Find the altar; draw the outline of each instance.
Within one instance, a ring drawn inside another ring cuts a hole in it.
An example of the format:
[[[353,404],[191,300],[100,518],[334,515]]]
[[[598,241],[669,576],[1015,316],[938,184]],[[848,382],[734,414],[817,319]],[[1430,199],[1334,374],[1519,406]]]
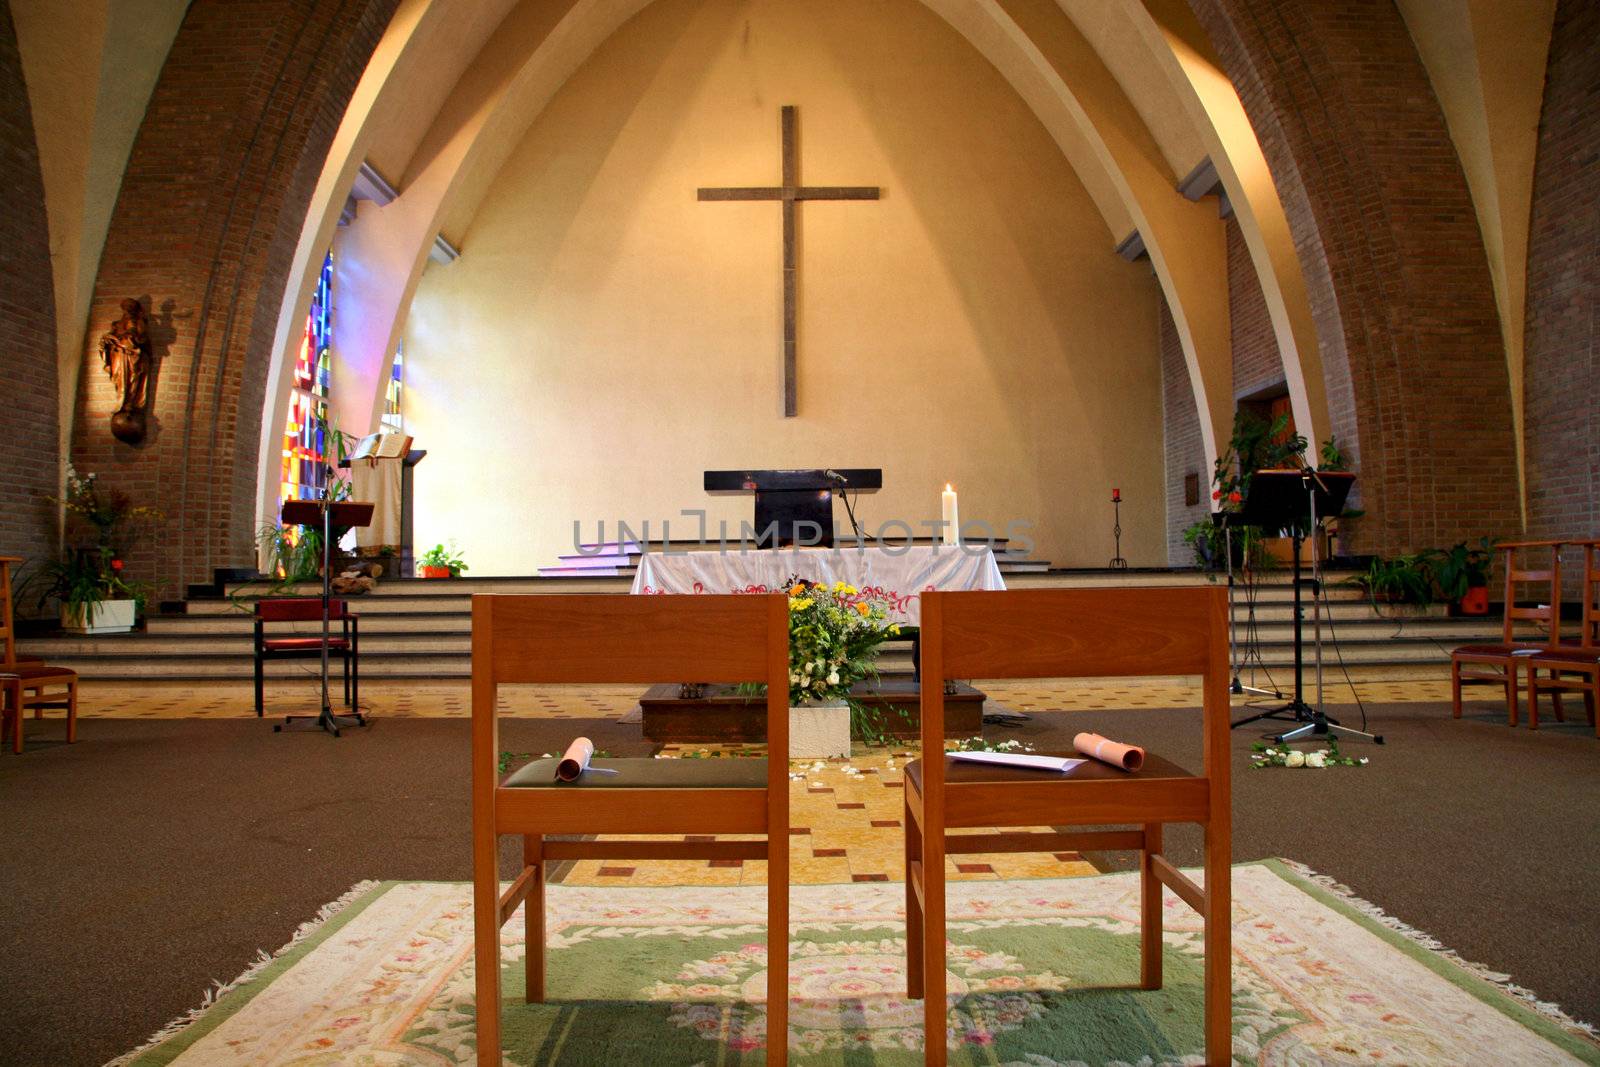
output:
[[[907,627],[920,623],[920,594],[925,591],[1005,590],[1005,585],[992,548],[986,545],[956,545],[938,544],[877,547],[794,548],[744,551],[696,551],[677,554],[647,553],[641,556],[631,591],[636,594],[761,593],[783,590],[788,579],[797,577],[828,585],[841,581],[889,602],[891,619]]]

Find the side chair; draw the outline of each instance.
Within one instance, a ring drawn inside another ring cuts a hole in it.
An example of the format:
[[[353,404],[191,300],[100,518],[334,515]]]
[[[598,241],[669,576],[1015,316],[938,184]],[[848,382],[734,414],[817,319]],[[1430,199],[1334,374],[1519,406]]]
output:
[[[1600,702],[1600,540],[1584,543],[1584,573],[1582,585],[1582,611],[1578,643],[1539,650],[1528,659],[1529,677],[1529,729],[1537,729],[1539,722],[1539,697],[1548,692],[1558,719],[1564,721],[1560,700],[1563,692],[1577,692],[1583,696],[1588,720],[1600,738],[1600,723],[1597,719],[1597,706]]]
[[[255,709],[258,719],[264,715],[265,677],[264,665],[269,660],[321,657],[323,638],[320,626],[322,609],[320,597],[264,598],[256,602],[254,616],[254,667]],[[333,598],[329,602],[330,631],[327,645],[330,659],[343,659],[343,702],[352,709],[359,710],[359,617],[344,599]],[[272,636],[266,628],[267,624],[318,623],[316,633]]]
[[[768,973],[766,995],[768,1065],[785,1063],[788,1027],[788,598],[781,594],[642,597],[627,595],[474,595],[472,605],[472,814],[478,1063],[501,1063],[500,927],[526,902],[526,1000],[545,1001],[545,865],[569,859],[761,859],[767,862]],[[536,760],[500,780],[496,691],[502,683],[656,683],[663,682],[766,683],[769,759],[596,759],[592,766],[616,773],[588,774],[571,783],[556,781],[557,758]],[[549,840],[552,835],[764,835],[763,841]],[[502,834],[522,837],[523,862],[516,879],[502,892],[497,847]]]
[[[63,708],[67,711],[67,743],[76,742],[77,689],[78,683],[76,672],[68,668],[51,666],[38,659],[18,656],[16,650],[11,565],[23,562],[19,557],[0,556],[0,733],[10,730],[13,752],[20,754],[23,750],[23,722],[26,710],[32,707],[36,718],[42,718],[45,709]]]
[[[1560,646],[1561,560],[1562,542],[1550,541],[1505,542],[1495,547],[1502,551],[1505,576],[1502,636],[1498,643],[1462,645],[1451,653],[1452,717],[1461,718],[1463,685],[1499,685],[1504,691],[1508,725],[1517,726],[1520,679],[1528,670],[1529,659],[1541,649]],[[1547,623],[1548,633],[1545,642],[1531,642],[1517,638],[1514,624],[1519,620]],[[1517,594],[1521,585],[1535,585],[1535,607],[1517,607]],[[1548,553],[1548,565],[1519,565],[1518,552],[1541,559]]]
[[[970,853],[1126,850],[1140,853],[1140,988],[1162,987],[1162,886],[1170,889],[1204,918],[1204,1045],[1207,1065],[1231,1064],[1231,850],[1230,755],[1226,599],[1221,588],[1090,588],[993,592],[930,592],[922,594],[921,758],[905,766],[906,886],[908,995],[924,999],[925,1063],[942,1067],[948,1056],[945,857]],[[1026,678],[1195,675],[1202,679],[1202,772],[1197,776],[1152,752],[1136,773],[1088,760],[1065,774],[954,760],[943,752],[944,680],[961,678]],[[1162,855],[1162,827],[1169,822],[1199,823],[1204,829],[1204,884],[1199,886]],[[1133,827],[1129,829],[1034,832],[1003,829],[1039,825],[1058,827]],[[999,832],[948,835],[949,829],[999,827]]]

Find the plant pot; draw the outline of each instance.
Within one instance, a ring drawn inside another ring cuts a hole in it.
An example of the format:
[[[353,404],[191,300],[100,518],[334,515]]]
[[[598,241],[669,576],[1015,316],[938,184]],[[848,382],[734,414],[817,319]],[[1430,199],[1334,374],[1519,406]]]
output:
[[[1484,616],[1488,614],[1489,608],[1488,590],[1487,586],[1468,587],[1466,592],[1454,606],[1457,614],[1464,616]]]
[[[437,567],[424,565],[420,568],[422,577],[428,579],[438,579],[451,577],[451,570],[447,567]]]
[[[849,706],[842,701],[821,703],[809,703],[790,707],[789,730],[789,758],[813,758],[848,757],[851,753],[851,715]]]
[[[87,606],[93,610],[87,611],[81,606],[61,605],[60,616],[62,628],[68,632],[80,634],[98,634],[130,632],[133,628],[136,620],[136,601],[130,599],[99,601]]]

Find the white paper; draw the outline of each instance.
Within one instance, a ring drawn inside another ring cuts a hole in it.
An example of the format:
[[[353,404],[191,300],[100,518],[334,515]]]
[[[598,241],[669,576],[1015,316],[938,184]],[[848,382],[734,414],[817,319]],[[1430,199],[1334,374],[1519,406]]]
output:
[[[1019,753],[974,751],[948,752],[950,758],[967,761],[1012,766],[1065,773],[1086,761],[1080,758],[1071,758]]]

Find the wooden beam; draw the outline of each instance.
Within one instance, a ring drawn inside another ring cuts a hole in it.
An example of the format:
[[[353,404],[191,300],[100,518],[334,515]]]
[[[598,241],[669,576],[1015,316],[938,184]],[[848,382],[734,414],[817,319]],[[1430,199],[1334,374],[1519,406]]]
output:
[[[1152,870],[1158,879],[1198,913],[1204,914],[1204,890],[1172,865],[1164,856],[1154,855],[1151,859]]]

